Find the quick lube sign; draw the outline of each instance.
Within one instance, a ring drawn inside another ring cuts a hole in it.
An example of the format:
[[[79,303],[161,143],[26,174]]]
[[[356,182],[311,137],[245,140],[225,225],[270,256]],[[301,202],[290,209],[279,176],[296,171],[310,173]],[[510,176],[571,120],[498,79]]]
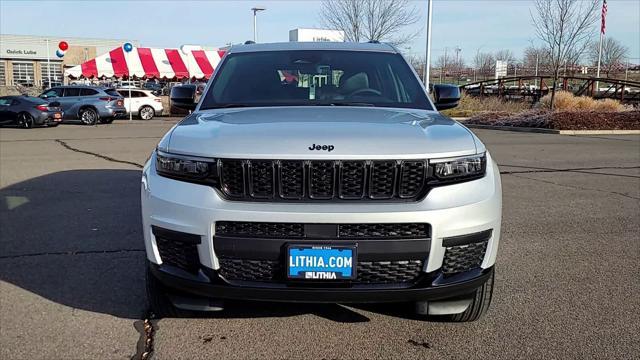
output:
[[[35,50],[23,49],[25,50],[19,49],[6,49],[5,52],[8,55],[20,55],[32,57],[38,55],[38,52]]]

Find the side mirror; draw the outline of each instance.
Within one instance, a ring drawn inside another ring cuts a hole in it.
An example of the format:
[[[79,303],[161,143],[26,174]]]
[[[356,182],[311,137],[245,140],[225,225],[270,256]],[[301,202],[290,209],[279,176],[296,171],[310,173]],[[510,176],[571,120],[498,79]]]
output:
[[[433,87],[433,91],[436,109],[441,110],[449,109],[458,106],[461,96],[459,87],[454,85],[440,84],[434,84]]]
[[[171,106],[179,109],[186,110],[195,110],[197,104],[196,91],[196,87],[192,85],[185,85],[181,86],[175,86],[171,88],[170,95]]]

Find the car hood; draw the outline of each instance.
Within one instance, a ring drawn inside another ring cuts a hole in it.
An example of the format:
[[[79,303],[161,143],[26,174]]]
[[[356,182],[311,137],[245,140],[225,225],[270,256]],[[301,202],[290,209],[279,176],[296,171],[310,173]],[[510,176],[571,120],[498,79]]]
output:
[[[456,122],[433,111],[409,109],[354,107],[316,107],[268,107],[206,110],[193,113],[175,126],[159,144],[159,149],[179,154],[228,158],[275,159],[397,159],[447,157],[474,154],[478,152],[476,139],[468,129]],[[315,150],[314,145],[319,145],[321,150]]]

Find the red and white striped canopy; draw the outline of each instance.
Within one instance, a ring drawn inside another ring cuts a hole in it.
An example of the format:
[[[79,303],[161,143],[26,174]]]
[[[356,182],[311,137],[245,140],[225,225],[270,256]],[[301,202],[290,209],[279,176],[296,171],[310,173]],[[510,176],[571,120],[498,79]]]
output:
[[[143,78],[160,78],[173,79],[194,78],[199,79],[210,78],[215,68],[224,54],[225,50],[214,50],[190,49],[185,53],[178,49],[144,48],[134,48],[130,53],[125,53],[122,47],[118,47],[105,54],[101,55],[82,64],[66,70],[64,75],[75,78],[93,78],[110,77],[125,78],[132,76]]]

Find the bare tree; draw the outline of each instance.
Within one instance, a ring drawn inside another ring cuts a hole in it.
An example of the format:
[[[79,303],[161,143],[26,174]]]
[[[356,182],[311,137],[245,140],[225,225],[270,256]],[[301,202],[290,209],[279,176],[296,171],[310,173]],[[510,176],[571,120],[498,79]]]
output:
[[[522,61],[522,64],[526,71],[532,74],[535,74],[536,64],[538,69],[538,74],[543,74],[549,72],[550,67],[549,65],[550,61],[550,57],[548,51],[544,48],[540,47],[536,47],[533,45],[531,45],[525,49]]]
[[[424,78],[424,72],[426,64],[426,55],[410,55],[406,56],[407,60],[415,70],[421,80]]]
[[[480,52],[479,49],[473,59],[473,64],[474,68],[477,72],[485,77],[491,73],[495,66],[495,60],[494,56],[490,53],[486,52]]]
[[[592,33],[593,25],[597,18],[600,0],[534,0],[534,9],[530,14],[538,37],[543,43],[550,56],[550,64],[553,75],[553,86],[551,90],[550,108],[554,107],[556,88],[561,67],[566,64],[569,59],[579,57]]]
[[[616,40],[608,37],[603,40],[602,48],[601,69],[605,72],[607,77],[609,77],[610,73],[624,66],[625,61],[628,56],[628,48]],[[590,44],[589,54],[588,55],[593,64],[597,64],[598,59],[599,43],[595,41]]]
[[[515,61],[515,57],[512,51],[508,49],[503,49],[495,52],[495,60],[499,60],[504,61],[510,63]]]
[[[453,54],[449,52],[445,52],[436,59],[435,63],[436,69],[437,67],[445,80],[447,76],[453,76],[458,78],[464,68],[464,61],[461,57],[457,57]]]
[[[320,15],[323,25],[330,28],[345,31],[345,40],[354,42],[365,41],[386,41],[398,46],[409,42],[419,34],[417,33],[403,33],[405,28],[418,22],[420,18],[417,8],[410,4],[409,0],[323,0],[321,7]]]

